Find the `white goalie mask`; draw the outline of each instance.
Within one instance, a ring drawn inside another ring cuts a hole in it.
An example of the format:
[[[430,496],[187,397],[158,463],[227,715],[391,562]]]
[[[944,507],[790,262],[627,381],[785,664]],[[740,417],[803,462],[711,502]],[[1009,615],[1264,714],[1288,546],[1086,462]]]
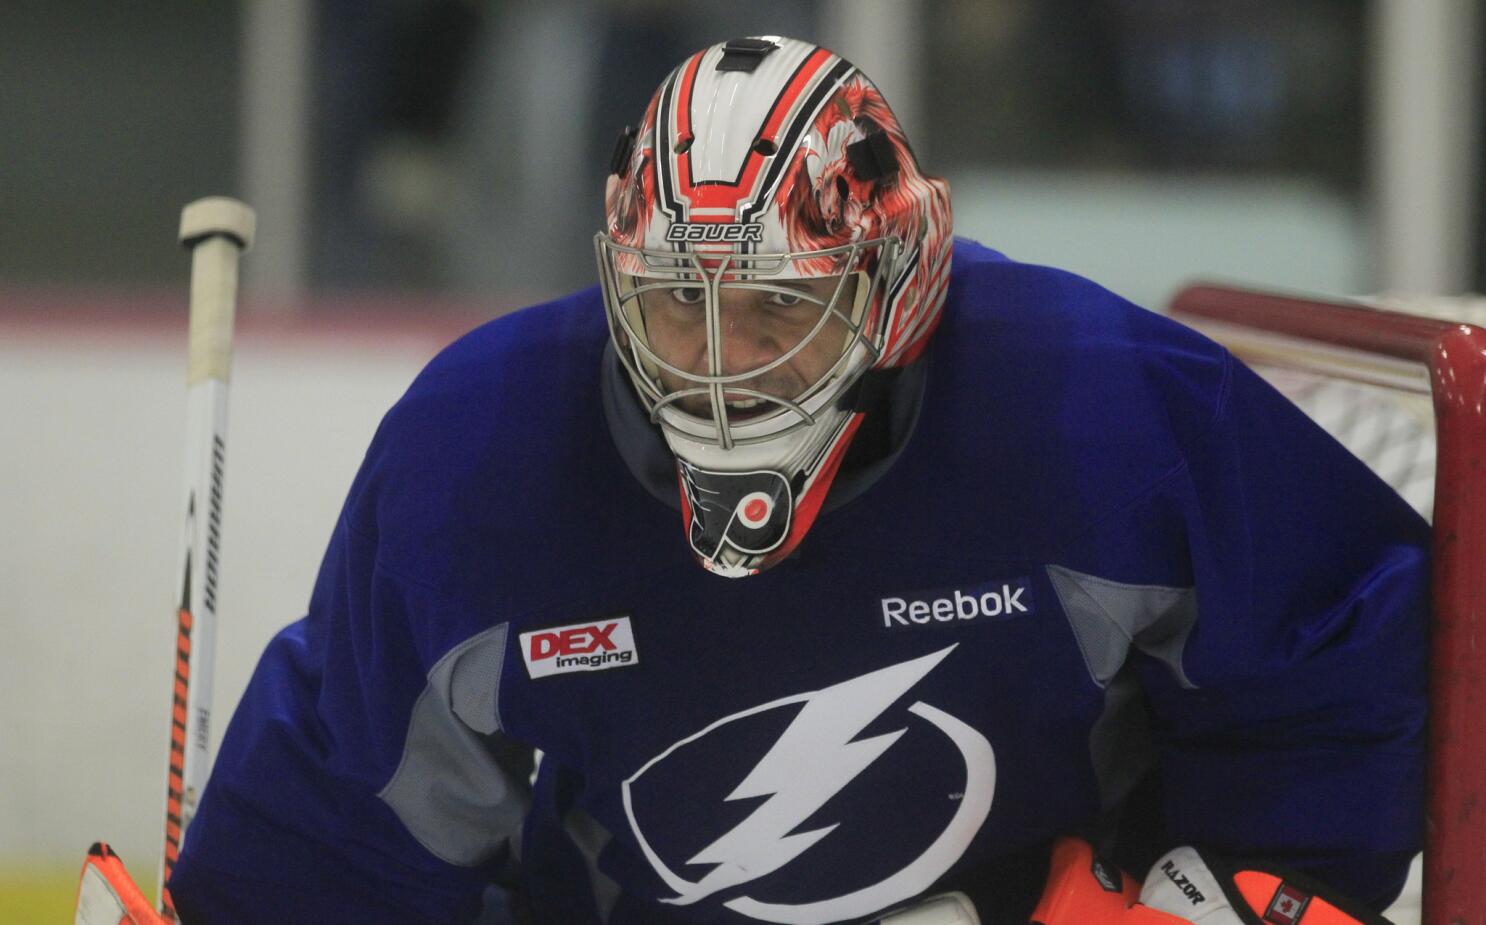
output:
[[[936,325],[949,271],[950,221],[947,184],[920,173],[901,129],[879,93],[852,65],[825,49],[787,38],[736,39],[701,51],[675,69],[652,98],[640,130],[626,130],[615,153],[606,196],[607,229],[595,237],[600,279],[615,349],[643,403],[677,459],[687,539],[703,566],[729,577],[753,574],[790,554],[813,522],[861,419],[854,388],[866,372],[912,363]]]

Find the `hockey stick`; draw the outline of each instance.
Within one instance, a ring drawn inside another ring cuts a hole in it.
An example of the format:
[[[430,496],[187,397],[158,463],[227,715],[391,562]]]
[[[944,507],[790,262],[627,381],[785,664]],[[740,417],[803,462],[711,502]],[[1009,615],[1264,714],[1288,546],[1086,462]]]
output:
[[[235,199],[211,196],[188,204],[182,211],[178,238],[192,253],[187,387],[187,419],[185,449],[185,521],[177,587],[179,599],[166,803],[165,835],[156,904],[163,915],[174,920],[175,910],[166,887],[209,771],[209,740],[216,622],[228,385],[240,255],[252,245],[256,222],[253,210]]]

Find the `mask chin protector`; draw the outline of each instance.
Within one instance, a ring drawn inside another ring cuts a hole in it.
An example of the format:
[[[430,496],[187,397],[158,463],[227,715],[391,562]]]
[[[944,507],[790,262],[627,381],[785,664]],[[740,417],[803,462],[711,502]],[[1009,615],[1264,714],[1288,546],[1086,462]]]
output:
[[[710,570],[726,573],[756,571],[760,559],[779,547],[788,535],[794,506],[791,486],[781,474],[772,471],[728,472],[708,471],[678,459],[679,470],[689,512],[688,538],[693,551]]]

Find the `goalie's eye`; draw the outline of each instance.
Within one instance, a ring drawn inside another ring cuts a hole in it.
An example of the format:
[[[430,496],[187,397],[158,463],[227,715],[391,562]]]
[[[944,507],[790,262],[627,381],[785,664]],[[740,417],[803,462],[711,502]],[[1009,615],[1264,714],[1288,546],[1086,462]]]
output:
[[[771,292],[768,297],[768,302],[776,306],[787,307],[793,307],[798,305],[805,299],[800,293]]]
[[[671,290],[671,298],[676,302],[687,305],[693,305],[700,304],[704,301],[705,293],[701,287],[681,287]]]

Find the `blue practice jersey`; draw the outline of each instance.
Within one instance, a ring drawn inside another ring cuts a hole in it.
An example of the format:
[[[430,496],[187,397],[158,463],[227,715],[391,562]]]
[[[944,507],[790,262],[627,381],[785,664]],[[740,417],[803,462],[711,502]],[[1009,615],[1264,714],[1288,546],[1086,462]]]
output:
[[[903,450],[873,483],[819,519],[795,556],[760,575],[734,581],[705,572],[693,559],[678,512],[649,493],[620,457],[599,397],[607,329],[596,289],[489,322],[442,352],[385,418],[344,506],[305,617],[272,640],[235,714],[171,885],[179,905],[215,921],[465,921],[478,913],[487,884],[504,882],[531,921],[569,923],[854,921],[947,886],[972,886],[985,916],[1028,912],[1051,839],[1105,828],[1131,794],[1159,781],[1142,812],[1155,854],[1181,843],[1287,863],[1373,904],[1392,898],[1421,839],[1428,528],[1394,493],[1256,376],[1207,339],[1065,272],[1015,263],[961,240],[941,327],[926,357],[921,408]]]

